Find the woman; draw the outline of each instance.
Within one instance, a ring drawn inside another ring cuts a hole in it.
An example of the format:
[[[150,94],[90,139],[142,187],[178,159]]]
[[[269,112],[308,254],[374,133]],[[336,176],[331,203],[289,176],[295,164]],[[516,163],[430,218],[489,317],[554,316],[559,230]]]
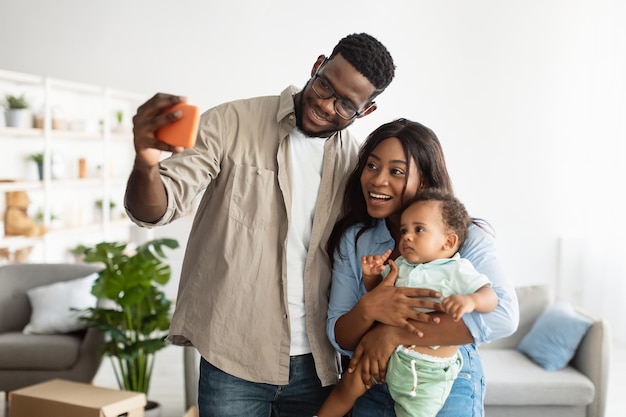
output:
[[[428,298],[436,295],[428,289],[397,288],[389,285],[380,285],[368,293],[362,283],[361,256],[393,250],[391,260],[398,256],[399,217],[404,203],[411,199],[420,189],[433,187],[452,193],[452,187],[441,146],[435,134],[424,125],[404,119],[398,119],[380,127],[370,134],[361,149],[357,166],[349,178],[344,199],[344,217],[337,223],[328,243],[328,251],[334,259],[327,332],[332,344],[344,355],[353,356],[350,367],[361,361],[363,382],[373,387],[358,400],[353,409],[353,417],[380,416],[394,416],[393,403],[385,384],[373,384],[384,380],[388,359],[397,345],[461,345],[463,367],[441,412],[438,417],[483,416],[484,377],[476,345],[510,335],[517,327],[519,312],[514,288],[505,276],[497,258],[494,237],[485,230],[486,223],[476,220],[469,228],[466,242],[460,251],[461,256],[470,260],[478,271],[488,276],[499,299],[497,310],[488,314],[468,313],[458,323],[443,313],[420,314],[413,309],[419,307],[439,309],[437,304]]]

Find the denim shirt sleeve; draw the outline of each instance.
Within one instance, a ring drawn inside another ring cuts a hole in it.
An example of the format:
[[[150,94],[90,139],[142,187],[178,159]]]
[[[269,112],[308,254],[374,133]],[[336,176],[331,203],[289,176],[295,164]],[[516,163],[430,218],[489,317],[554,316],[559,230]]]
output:
[[[468,230],[468,237],[460,251],[461,257],[469,260],[479,272],[485,275],[490,279],[492,286],[498,297],[498,305],[493,312],[484,314],[475,312],[463,315],[463,320],[474,339],[476,344],[480,344],[496,340],[511,335],[517,328],[519,321],[519,307],[515,289],[509,279],[497,254],[497,247],[495,238],[486,231],[472,223]]]
[[[362,278],[360,262],[356,262],[358,259],[355,249],[354,239],[355,237],[354,229],[350,229],[342,235],[339,245],[341,255],[335,253],[334,258],[328,314],[326,331],[329,339],[334,348],[343,355],[352,356],[352,352],[342,349],[338,344],[336,340],[334,331],[337,320],[343,315],[351,310],[365,292],[365,288],[362,284]],[[366,241],[361,237],[360,242]]]

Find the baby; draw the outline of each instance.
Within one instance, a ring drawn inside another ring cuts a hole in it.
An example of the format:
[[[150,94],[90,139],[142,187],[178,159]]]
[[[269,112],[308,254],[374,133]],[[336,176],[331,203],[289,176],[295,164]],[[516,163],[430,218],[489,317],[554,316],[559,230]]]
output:
[[[463,314],[473,312],[488,313],[496,308],[498,301],[487,277],[477,272],[468,260],[460,258],[458,251],[464,242],[471,220],[462,203],[453,196],[436,190],[426,190],[417,194],[406,207],[401,216],[401,238],[398,244],[400,255],[395,261],[389,260],[389,266],[383,265],[392,253],[391,249],[380,255],[364,256],[362,260],[363,283],[369,292],[391,272],[397,272],[396,286],[404,286],[434,289],[442,294],[441,307],[458,322]],[[399,345],[389,359],[386,381],[391,395],[395,402],[395,410],[398,417],[413,416],[434,417],[442,407],[462,366],[462,359],[457,346],[405,346]],[[343,416],[350,410],[358,397],[369,388],[364,384],[357,367],[355,371],[346,373],[319,410],[317,417]]]

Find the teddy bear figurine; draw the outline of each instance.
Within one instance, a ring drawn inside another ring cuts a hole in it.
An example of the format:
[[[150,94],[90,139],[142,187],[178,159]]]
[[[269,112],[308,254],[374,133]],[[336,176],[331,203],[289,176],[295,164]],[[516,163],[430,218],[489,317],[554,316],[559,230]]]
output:
[[[36,237],[44,235],[47,231],[46,227],[37,223],[28,215],[27,211],[30,201],[28,194],[24,191],[8,191],[6,194],[6,207],[4,219],[5,236],[17,236]]]

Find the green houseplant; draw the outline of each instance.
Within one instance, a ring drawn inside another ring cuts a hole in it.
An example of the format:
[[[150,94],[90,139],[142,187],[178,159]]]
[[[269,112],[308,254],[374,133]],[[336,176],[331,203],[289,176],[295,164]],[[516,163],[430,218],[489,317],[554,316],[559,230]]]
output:
[[[97,209],[102,210],[103,208],[103,200],[101,199],[99,199],[94,202],[94,203]],[[111,201],[109,201],[109,208],[112,209],[116,207],[116,206],[115,202]]]
[[[83,247],[84,261],[89,263],[100,262],[103,266],[92,289],[92,294],[98,298],[99,302],[98,306],[85,310],[81,318],[88,327],[96,327],[107,336],[100,353],[110,357],[119,388],[148,394],[156,352],[165,347],[165,340],[171,317],[170,309],[171,305],[161,287],[170,280],[171,268],[164,261],[166,257],[163,248],[175,249],[179,246],[177,240],[164,238],[149,241],[137,247],[134,252],[129,253],[126,243],[108,242],[99,243],[92,247]]]
[[[8,110],[15,109],[25,109],[29,108],[29,104],[24,95],[17,96],[6,94],[5,97],[5,105]]]
[[[29,155],[28,155],[27,159],[32,161],[38,164],[43,164],[44,158],[44,154],[42,153],[34,153]]]
[[[117,110],[116,113],[116,117],[117,123],[118,125],[122,125],[123,121],[123,118],[124,114],[122,110]]]
[[[5,94],[4,106],[6,109],[6,122],[9,127],[29,128],[33,126],[32,114],[29,109],[29,103],[23,94],[19,96],[9,94]]]

